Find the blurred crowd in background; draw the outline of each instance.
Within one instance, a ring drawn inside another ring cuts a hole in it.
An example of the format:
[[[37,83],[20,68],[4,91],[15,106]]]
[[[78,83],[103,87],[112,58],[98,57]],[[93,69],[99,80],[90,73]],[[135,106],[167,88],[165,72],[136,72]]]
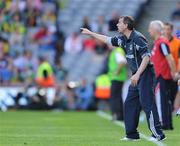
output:
[[[0,89],[0,106],[2,110],[6,110],[9,107],[13,108],[48,109],[56,108],[59,109],[82,110],[95,109],[97,108],[95,97],[99,95],[96,90],[98,85],[103,86],[104,99],[110,95],[110,80],[108,80],[106,75],[109,50],[109,46],[93,38],[80,35],[80,30],[75,30],[70,35],[66,35],[62,30],[58,23],[59,14],[66,4],[66,0],[1,0],[0,3]],[[94,82],[89,82],[85,77],[78,81],[71,81],[67,80],[68,71],[62,66],[61,58],[65,53],[70,54],[79,54],[85,51],[90,52],[99,56],[103,56],[103,62],[102,67]],[[89,28],[91,30],[99,33],[106,34],[114,33],[117,29],[116,24],[118,23],[119,15],[118,13],[114,12],[109,20],[106,20],[103,15],[97,16],[97,21],[91,23],[88,17],[84,17],[81,27]],[[171,14],[169,14],[172,21],[180,21],[180,3],[177,3],[177,9]],[[13,88],[17,89],[17,93],[3,97],[2,90],[4,89],[7,93]],[[180,38],[180,32],[175,27],[174,33]],[[104,102],[102,108],[106,108],[106,102]],[[98,80],[100,77],[103,81],[103,85],[101,85],[101,81]],[[50,92],[49,98],[46,92]],[[15,87],[22,88],[24,89],[18,89]],[[98,107],[101,108],[101,103]],[[8,100],[2,100],[6,98]],[[52,95],[54,96],[52,100]]]

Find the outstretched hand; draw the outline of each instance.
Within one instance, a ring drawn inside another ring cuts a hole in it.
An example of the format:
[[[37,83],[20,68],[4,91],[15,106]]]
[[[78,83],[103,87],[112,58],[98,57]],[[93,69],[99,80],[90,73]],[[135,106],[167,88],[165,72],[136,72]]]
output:
[[[92,32],[86,28],[79,28],[81,29],[81,33],[84,34],[90,35]]]
[[[91,31],[86,28],[79,28],[81,29],[81,33],[84,34],[89,35],[105,43],[107,43],[107,41],[108,37],[104,35],[99,34]]]

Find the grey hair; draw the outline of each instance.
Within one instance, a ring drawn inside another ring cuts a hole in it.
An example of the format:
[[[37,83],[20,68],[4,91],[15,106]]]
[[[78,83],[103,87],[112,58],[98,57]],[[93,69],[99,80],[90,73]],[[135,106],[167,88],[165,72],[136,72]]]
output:
[[[164,25],[162,21],[158,20],[153,20],[155,21],[151,21],[150,24],[152,26],[159,32],[163,33],[164,27]]]

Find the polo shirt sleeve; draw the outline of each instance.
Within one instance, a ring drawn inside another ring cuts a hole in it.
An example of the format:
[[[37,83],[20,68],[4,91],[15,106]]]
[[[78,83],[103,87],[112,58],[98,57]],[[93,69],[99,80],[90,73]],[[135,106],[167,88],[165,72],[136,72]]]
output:
[[[109,44],[116,47],[123,47],[124,40],[122,36],[117,36],[113,37],[108,37],[107,42]]]
[[[170,54],[170,50],[168,45],[165,43],[161,43],[160,46],[160,50],[162,54],[162,55],[166,56]]]
[[[139,37],[136,43],[135,42],[136,48],[138,52],[142,59],[143,58],[146,56],[150,56],[149,57],[151,56],[150,50],[148,48],[148,43],[144,38],[140,37]]]

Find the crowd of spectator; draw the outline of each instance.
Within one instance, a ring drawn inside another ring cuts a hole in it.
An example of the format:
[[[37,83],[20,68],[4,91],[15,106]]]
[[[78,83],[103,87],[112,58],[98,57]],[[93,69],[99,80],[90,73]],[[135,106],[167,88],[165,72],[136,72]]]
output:
[[[53,103],[58,103],[58,106],[64,109],[88,109],[93,102],[94,90],[93,85],[88,83],[85,78],[77,83],[78,85],[72,88],[66,81],[66,78],[68,73],[62,66],[60,59],[63,53],[78,54],[85,50],[94,52],[100,55],[107,56],[108,51],[108,46],[101,42],[90,37],[85,37],[80,35],[80,30],[74,30],[71,35],[67,36],[64,35],[58,23],[58,16],[61,6],[61,0],[1,0],[0,3],[0,86],[23,86],[27,87],[31,86],[35,86],[39,89],[42,87],[53,87],[56,91],[56,95]],[[110,20],[107,21],[103,15],[97,16],[97,20],[92,23],[88,17],[84,17],[81,28],[82,27],[88,28],[93,31],[104,34],[114,34],[117,30],[116,24],[117,24],[119,16],[117,12],[114,12]],[[172,14],[171,20],[174,22],[180,20],[180,3],[178,2],[176,10]],[[51,73],[47,71],[39,71],[42,66],[48,67]],[[38,102],[38,99],[34,98],[30,98],[29,103]],[[44,85],[41,76],[44,78],[49,80],[48,84]],[[13,98],[14,99],[19,98],[19,95]],[[50,73],[52,76],[48,78]],[[36,97],[40,97],[38,93]],[[179,36],[179,31],[176,31]]]
[[[25,0],[20,0],[8,1],[4,0],[0,2],[0,55],[1,53],[0,62],[0,81],[1,85],[24,84],[24,82],[30,81],[32,82],[36,75],[36,71],[38,67],[38,58],[43,51],[47,52],[51,55],[54,54],[57,50],[56,44],[58,40],[58,31],[56,25],[56,20],[58,8],[58,4],[51,0],[47,1],[36,0],[30,1],[32,0],[23,1]],[[46,58],[48,56],[42,56]]]
[[[87,109],[90,102],[87,98],[93,97],[93,90],[92,85],[89,85],[87,81],[83,81],[82,85],[77,88],[73,89],[68,86],[69,82],[66,82],[66,75],[69,73],[64,69],[62,67],[60,58],[63,53],[78,54],[85,50],[92,51],[101,55],[105,53],[107,49],[106,45],[92,38],[82,38],[80,35],[80,30],[76,30],[70,35],[65,37],[60,28],[58,22],[58,13],[60,12],[61,2],[60,0],[15,0],[11,1],[3,0],[0,3],[0,85],[3,87],[10,87],[14,86],[23,87],[36,86],[37,88],[52,87],[56,89],[59,98],[55,98],[57,102],[60,99],[66,103],[65,109]],[[91,23],[88,17],[85,17],[81,27],[87,27],[92,29],[95,31],[99,31],[107,33],[108,29],[103,16],[99,16],[97,22]],[[86,92],[85,86],[89,88],[86,95],[84,92]],[[43,68],[47,69],[47,71],[43,71]],[[12,98],[16,100],[16,96]],[[17,96],[19,100],[19,94]]]
[[[43,57],[50,63],[53,69],[57,73],[57,68],[61,67],[60,58],[63,53],[70,53],[74,54],[79,53],[85,50],[95,51],[95,53],[103,54],[107,49],[106,45],[98,41],[93,38],[83,38],[80,35],[80,30],[76,30],[70,35],[65,37],[61,31],[57,20],[60,7],[58,1],[50,0],[43,1],[39,0],[33,0],[35,1],[27,0],[20,0],[6,1],[4,0],[0,2],[0,55],[1,53],[0,60],[0,75],[1,73],[0,81],[1,85],[11,85],[24,84],[25,81],[31,81],[35,78],[38,66],[38,58]],[[91,30],[101,32],[107,34],[108,32],[108,23],[105,22],[104,16],[100,16],[97,18],[97,22],[90,22],[88,17],[84,17],[84,19],[82,23],[82,27],[90,28]],[[113,20],[109,20],[109,31],[116,31],[111,29],[116,27],[116,22]],[[118,16],[114,13],[113,18],[114,20],[114,15]]]
[[[178,1],[176,5],[176,7],[172,13],[170,19],[173,24],[175,29],[174,30],[175,35],[176,34],[179,39],[180,37],[180,1]]]

